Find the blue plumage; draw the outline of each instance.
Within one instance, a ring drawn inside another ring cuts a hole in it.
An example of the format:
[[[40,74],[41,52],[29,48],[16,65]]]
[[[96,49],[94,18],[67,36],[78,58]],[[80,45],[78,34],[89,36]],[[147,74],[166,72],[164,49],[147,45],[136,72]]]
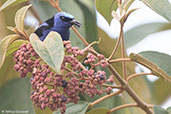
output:
[[[54,31],[58,32],[61,36],[63,40],[69,40],[70,33],[69,28],[73,25],[78,26],[76,27],[80,27],[81,24],[73,18],[75,17],[70,14],[65,12],[58,12],[60,13],[56,13],[54,16],[43,23],[41,24],[35,32],[39,37],[42,42],[46,37],[50,31]]]

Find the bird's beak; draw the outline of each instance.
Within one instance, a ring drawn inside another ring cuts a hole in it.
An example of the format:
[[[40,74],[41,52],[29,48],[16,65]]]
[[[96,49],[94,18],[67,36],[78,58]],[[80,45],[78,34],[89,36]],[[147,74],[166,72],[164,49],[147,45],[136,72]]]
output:
[[[77,27],[80,27],[81,25],[82,24],[78,21],[74,19],[70,22]]]

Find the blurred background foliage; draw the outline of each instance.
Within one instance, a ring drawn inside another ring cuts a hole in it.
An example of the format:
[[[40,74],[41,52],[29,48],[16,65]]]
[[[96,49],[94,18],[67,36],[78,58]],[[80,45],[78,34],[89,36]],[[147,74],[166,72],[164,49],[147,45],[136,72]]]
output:
[[[78,30],[85,39],[90,43],[97,40],[101,38],[100,44],[95,45],[95,48],[98,52],[103,54],[107,57],[109,57],[116,43],[116,39],[111,38],[101,29],[96,25],[96,10],[100,12],[104,17],[109,24],[112,20],[111,11],[118,9],[117,0],[59,0],[60,6],[63,11],[68,12],[75,16],[75,18],[81,22],[82,26]],[[0,110],[5,109],[22,109],[29,110],[29,114],[48,114],[53,113],[48,109],[42,111],[38,109],[33,106],[29,97],[31,88],[30,87],[29,78],[21,79],[19,78],[19,74],[13,70],[14,63],[12,58],[12,54],[7,54],[5,62],[0,70]],[[0,35],[0,39],[2,39],[7,35],[13,33],[7,29],[6,26],[15,26],[14,21],[14,17],[17,10],[25,5],[30,4],[34,5],[31,7],[27,16],[34,16],[40,23],[53,16],[57,11],[47,2],[43,0],[19,0],[21,1],[15,3],[1,11],[0,12],[0,29],[1,33]],[[171,95],[171,83],[165,81],[159,78],[155,83],[149,81],[144,77],[139,77],[130,81],[130,85],[135,91],[145,102],[157,105],[160,105],[166,101]],[[149,24],[140,25],[130,30],[125,33],[125,40],[126,48],[134,45],[146,37],[147,35],[165,30],[171,29],[171,23],[151,23]],[[96,112],[104,112],[109,109],[99,107],[106,107],[110,109],[121,104],[133,102],[127,93],[123,93],[123,95],[117,96],[112,97],[96,105],[91,108],[101,108],[94,111]],[[126,108],[128,109],[117,110],[114,114],[134,114],[138,113],[140,114],[144,114],[144,112],[137,108]],[[71,29],[71,35],[70,39],[73,45],[82,48],[84,47],[84,45],[75,33]],[[127,63],[127,71],[128,75],[135,73],[135,63]],[[122,75],[121,63],[114,63],[113,65],[116,70]],[[93,101],[99,98],[99,96],[94,97],[96,98],[91,99],[86,96],[81,96],[82,100]],[[12,49],[16,49],[24,41],[20,41],[13,43]],[[114,59],[121,57],[121,54],[118,50],[116,54],[113,58]],[[28,31],[26,32],[31,33],[35,30],[30,28],[34,28],[27,25]],[[155,8],[149,4],[148,5],[148,0],[143,0],[144,3],[151,7],[155,12]],[[169,20],[171,16],[170,14],[166,14],[165,17]],[[1,0],[0,5],[7,1],[5,0]],[[109,71],[105,70],[108,76],[110,75]],[[164,13],[157,10],[157,13],[162,14]],[[95,113],[93,111],[88,113],[89,114]],[[124,0],[129,2],[134,0]],[[171,69],[171,65],[167,66]],[[13,0],[16,1],[20,1],[18,0]]]

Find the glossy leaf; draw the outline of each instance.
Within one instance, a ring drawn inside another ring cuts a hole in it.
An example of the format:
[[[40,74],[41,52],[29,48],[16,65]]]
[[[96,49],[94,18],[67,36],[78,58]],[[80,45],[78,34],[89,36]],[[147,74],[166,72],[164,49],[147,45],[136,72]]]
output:
[[[15,40],[19,38],[19,36],[15,34],[11,34],[13,35],[9,35],[4,38],[0,41],[0,61],[1,59],[0,64],[0,68],[1,68],[4,62],[6,54],[7,49],[10,44]]]
[[[170,14],[171,9],[171,5],[168,0],[140,0],[153,10],[157,13],[162,16],[170,22],[171,22],[171,12]]]
[[[154,114],[168,114],[168,111],[158,106],[154,106]]]
[[[8,0],[0,7],[0,11],[1,11],[10,6],[24,2],[28,1],[30,0]]]
[[[61,64],[62,64],[64,56],[64,51],[63,42],[61,36],[56,32],[52,32],[54,31],[50,32],[43,42],[41,41],[40,40],[36,34],[34,33],[32,33],[30,37],[30,41],[33,47],[36,52],[44,61],[45,62],[54,70],[58,73],[60,73]]]
[[[31,4],[26,6],[25,6],[20,9],[16,12],[15,19],[16,29],[17,27],[18,31],[22,32],[22,33],[26,32],[24,30],[24,21],[26,14],[28,10],[32,5]]]
[[[66,106],[67,106],[65,114],[85,114],[86,111],[89,105],[89,102],[84,101],[80,101],[76,104],[72,103],[67,104]],[[54,114],[61,114],[59,110],[58,111],[53,113]]]
[[[142,52],[138,54],[132,53],[130,55],[131,60],[132,60],[144,66],[145,66],[151,70],[153,74],[154,74],[168,81],[171,81],[171,76],[170,78],[169,74],[167,74],[167,71],[169,67],[168,60],[171,61],[171,57],[166,54],[164,54],[156,52],[149,51],[147,52]]]
[[[112,15],[111,14],[113,10],[117,11],[116,10],[118,6],[117,3],[118,5],[117,0],[96,0],[96,8],[99,13],[103,16],[104,16],[104,17],[107,21],[109,23],[109,25],[112,19]]]
[[[145,24],[137,26],[127,31],[124,36],[125,38],[125,44],[126,48],[128,48],[134,45],[145,38],[147,36],[153,33],[159,32],[162,31],[171,29],[171,24],[165,23],[148,23],[150,24]]]
[[[93,109],[87,112],[86,114],[106,114],[110,111],[109,110],[108,108],[97,108]]]
[[[17,111],[17,110],[20,111],[24,111],[26,112],[25,113],[34,114],[34,109],[32,103],[30,99],[30,91],[31,87],[30,85],[29,78],[22,78],[24,79],[17,78],[19,79],[15,79],[10,81],[0,88],[0,103],[1,101],[0,111],[5,110],[3,111],[8,111],[8,110],[12,111],[16,111],[16,112],[13,113],[17,113]],[[4,114],[5,114],[8,112],[4,112]],[[24,112],[21,112],[23,113],[24,113]]]

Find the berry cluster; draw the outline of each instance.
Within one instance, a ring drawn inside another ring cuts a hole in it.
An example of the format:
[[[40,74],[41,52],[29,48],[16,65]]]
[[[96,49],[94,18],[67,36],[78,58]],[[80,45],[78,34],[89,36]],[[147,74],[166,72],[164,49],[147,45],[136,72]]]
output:
[[[34,63],[35,59],[38,59],[39,57],[34,50],[31,45],[32,44],[28,44],[28,45],[24,43],[24,45],[23,43],[15,53],[14,56],[14,60],[16,63],[14,67],[14,69],[18,72],[19,72],[21,77],[25,77],[26,76],[28,72],[32,72],[33,68],[33,66],[32,66]]]
[[[88,52],[81,50],[77,47],[72,47],[70,41],[64,41],[65,49],[65,56],[63,62],[61,66],[61,70],[62,74],[55,73],[48,65],[44,63],[42,59],[36,54],[32,47],[30,43],[21,45],[19,49],[14,55],[14,59],[16,63],[14,67],[16,71],[20,72],[22,78],[26,76],[28,72],[31,72],[32,76],[30,80],[32,87],[31,99],[35,105],[41,109],[44,109],[48,107],[52,110],[56,110],[60,109],[62,114],[64,114],[66,109],[66,103],[72,102],[77,103],[79,99],[80,99],[79,94],[85,95],[86,94],[91,97],[93,97],[96,95],[100,95],[105,92],[109,95],[112,89],[113,88],[107,87],[103,87],[103,83],[109,82],[113,83],[113,77],[111,77],[107,79],[106,74],[104,71],[98,70],[96,71],[95,67],[99,65],[103,67],[107,66],[107,63],[103,55],[100,55],[96,56],[90,52]],[[85,64],[89,64],[90,68],[88,69],[83,65]]]
[[[66,108],[67,98],[61,91],[63,91],[59,88],[63,86],[63,82],[64,80],[62,76],[63,75],[56,74],[50,70],[50,69],[46,64],[40,65],[40,63],[36,65],[35,65],[34,69],[32,75],[33,73],[33,75],[30,81],[31,81],[32,88],[33,90],[31,96],[31,100],[33,100],[34,104],[41,109],[46,109],[44,108],[48,107],[52,110],[56,110],[60,109],[62,114],[64,113]]]

